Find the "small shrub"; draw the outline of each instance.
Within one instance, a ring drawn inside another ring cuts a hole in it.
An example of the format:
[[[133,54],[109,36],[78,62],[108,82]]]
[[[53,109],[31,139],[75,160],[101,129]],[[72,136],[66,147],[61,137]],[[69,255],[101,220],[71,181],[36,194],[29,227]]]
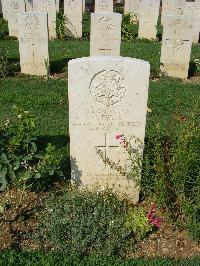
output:
[[[72,25],[71,24],[69,20],[64,13],[65,12],[59,12],[57,13],[56,22],[56,30],[57,38],[60,39],[75,39],[76,37],[71,31],[70,29]],[[90,31],[87,29],[88,25],[88,16],[84,16],[83,25],[83,26],[84,31]],[[88,32],[87,32],[85,34],[85,38],[87,34],[87,38],[89,34]],[[86,24],[87,26],[84,25]]]
[[[84,255],[94,253],[111,255],[114,254],[119,254],[122,249],[126,232],[124,228],[124,218],[126,214],[126,204],[120,201],[116,195],[109,190],[101,191],[95,191],[81,190],[73,189],[75,190],[65,192],[61,195],[52,195],[45,204],[45,211],[40,218],[39,225],[36,231],[36,239],[39,240],[41,247],[49,246],[49,248],[67,255],[74,254]]]
[[[0,39],[1,39],[7,35],[8,35],[9,32],[8,27],[8,23],[5,19],[1,18],[0,19]]]
[[[59,12],[57,13],[56,22],[56,34],[58,39],[64,39],[65,35],[65,16],[63,12]]]
[[[196,67],[196,73],[199,74],[200,74],[200,59],[196,59],[195,58],[194,63]]]
[[[122,26],[121,28],[122,40],[127,41],[132,41],[137,37],[138,33],[138,24],[136,24],[132,23],[131,19],[132,17],[131,12],[130,14],[124,15],[122,19]]]
[[[43,152],[37,145],[37,139],[34,133],[36,125],[36,121],[34,115],[22,109],[15,107],[14,117],[13,121],[7,120],[0,123],[0,191],[5,190],[10,183],[11,183],[25,187],[37,187],[46,185],[51,183],[50,177],[52,177],[56,174],[62,176],[63,174],[60,168],[61,162],[61,158],[55,147],[50,144],[49,143]]]
[[[168,217],[182,227],[187,228],[195,240],[200,239],[200,226],[199,228],[200,220],[200,158],[199,154],[200,146],[199,110],[198,104],[191,113],[186,116],[177,115],[168,128],[172,128],[171,135],[163,137],[158,127],[155,138],[153,143],[147,143],[145,151],[142,183],[141,187],[143,190],[144,195],[148,195],[153,198],[166,210]]]
[[[139,207],[129,208],[128,213],[126,217],[125,227],[131,232],[134,234],[134,238],[137,240],[141,240],[154,230],[160,228],[162,220],[158,217],[156,215],[156,208],[153,205],[148,211],[148,213],[143,207]]]

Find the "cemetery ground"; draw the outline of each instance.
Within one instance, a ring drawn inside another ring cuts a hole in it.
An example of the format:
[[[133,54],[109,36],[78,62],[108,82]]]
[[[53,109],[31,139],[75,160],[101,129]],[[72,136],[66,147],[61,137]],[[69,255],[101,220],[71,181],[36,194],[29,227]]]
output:
[[[138,228],[133,235],[122,237],[121,226],[126,214],[127,203],[121,203],[110,191],[106,192],[92,193],[87,192],[79,193],[70,189],[68,180],[70,176],[69,159],[68,114],[67,83],[67,64],[70,59],[89,56],[89,40],[50,41],[50,75],[46,78],[31,77],[20,74],[18,44],[16,40],[6,38],[0,41],[0,49],[6,51],[8,75],[0,80],[0,105],[1,121],[9,121],[16,126],[11,126],[9,132],[23,125],[15,122],[24,117],[29,122],[35,120],[30,114],[34,114],[36,118],[36,126],[32,125],[33,135],[37,136],[37,143],[38,149],[44,150],[48,142],[56,146],[56,151],[51,151],[51,146],[47,152],[52,164],[60,167],[64,174],[60,178],[55,175],[35,178],[33,183],[16,181],[6,190],[0,194],[1,211],[0,222],[0,249],[4,250],[0,255],[0,265],[10,265],[16,260],[21,266],[27,257],[34,266],[39,260],[41,265],[55,265],[65,261],[66,265],[95,265],[94,261],[99,265],[123,265],[122,258],[134,259],[129,265],[173,265],[174,261],[166,258],[185,259],[179,265],[198,265],[199,259],[187,259],[199,256],[200,248],[200,208],[199,195],[200,191],[199,160],[200,137],[199,126],[199,104],[200,74],[194,60],[200,58],[200,45],[193,45],[189,80],[183,81],[178,79],[164,78],[159,77],[160,43],[136,39],[132,42],[122,42],[121,55],[143,59],[150,62],[151,72],[143,170],[141,185],[142,192],[138,210],[150,210],[153,201],[157,207],[157,215],[162,218],[161,229],[151,232],[145,231],[141,233]],[[71,255],[77,252],[81,256],[96,252],[97,256],[82,259],[78,257],[70,262],[70,257],[66,250],[72,245]],[[59,230],[58,222],[63,216],[66,220],[65,231]],[[116,219],[118,224],[110,229],[106,226]],[[98,255],[110,254],[110,258],[99,259]],[[33,229],[39,224],[39,233],[33,235]],[[63,234],[72,241],[63,243]],[[165,258],[167,259],[143,260],[139,258]],[[93,215],[94,206],[97,206],[98,215]],[[49,253],[45,254],[38,252],[38,246],[42,252],[46,249]],[[18,114],[14,114],[13,106],[24,109],[16,109]],[[60,257],[55,253],[59,250],[64,255]],[[45,241],[39,244],[38,235]],[[65,211],[73,214],[69,217],[66,216]],[[115,254],[118,258],[111,258]],[[24,110],[31,112],[28,115]],[[128,206],[134,210],[133,206]],[[100,211],[104,208],[104,213]]]

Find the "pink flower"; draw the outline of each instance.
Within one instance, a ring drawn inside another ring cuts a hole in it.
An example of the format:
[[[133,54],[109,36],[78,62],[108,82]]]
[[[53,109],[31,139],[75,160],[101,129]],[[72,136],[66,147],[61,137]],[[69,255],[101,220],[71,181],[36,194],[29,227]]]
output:
[[[124,135],[117,133],[116,136],[117,141],[119,139]]]
[[[162,219],[158,217],[157,217],[151,221],[150,224],[154,225],[159,229],[161,227]]]
[[[155,217],[155,212],[151,210],[149,210],[147,214],[147,218],[150,220]]]
[[[147,218],[148,218],[150,224],[155,226],[159,229],[160,228],[162,223],[162,219],[158,217],[156,217],[156,206],[154,203],[149,210],[147,214]]]

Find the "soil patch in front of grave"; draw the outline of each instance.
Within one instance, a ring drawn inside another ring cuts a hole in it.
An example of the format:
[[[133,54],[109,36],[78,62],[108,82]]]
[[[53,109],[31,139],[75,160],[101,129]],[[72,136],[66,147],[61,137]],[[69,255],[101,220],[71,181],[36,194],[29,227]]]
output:
[[[200,76],[193,76],[195,77],[191,77],[191,78],[186,80],[185,82],[188,83],[196,84],[200,84]]]
[[[48,197],[49,193],[47,192],[41,192],[39,193],[27,191],[23,191],[19,189],[11,189],[0,194],[0,203],[6,202],[7,206],[4,216],[0,214],[0,250],[10,249],[25,250],[35,250],[38,246],[31,240],[29,235],[33,230],[38,221],[37,216],[43,209],[43,201]],[[137,244],[136,251],[133,253],[129,254],[129,257],[138,257],[149,258],[160,257],[181,259],[182,258],[187,258],[196,256],[200,256],[200,244],[190,240],[185,230],[181,230],[167,223],[164,222],[160,230],[149,235],[150,236]],[[54,191],[55,193],[62,190],[62,186],[57,186]]]

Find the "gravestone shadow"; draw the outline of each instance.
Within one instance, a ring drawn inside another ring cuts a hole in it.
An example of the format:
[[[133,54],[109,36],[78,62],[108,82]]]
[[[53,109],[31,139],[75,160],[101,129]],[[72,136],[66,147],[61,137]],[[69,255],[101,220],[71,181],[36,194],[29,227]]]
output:
[[[51,143],[57,147],[59,149],[60,149],[67,146],[69,143],[69,136],[65,135],[61,135],[53,136],[45,135],[43,136],[39,136],[38,139],[39,147],[42,148],[46,148],[44,147],[48,144],[46,143]]]
[[[62,58],[64,59],[55,60],[51,61],[50,64],[50,72],[53,74],[66,72],[67,66],[69,61],[73,59],[76,59],[74,58]]]
[[[196,72],[197,68],[196,64],[194,62],[190,62],[189,65],[188,76],[189,78],[194,77]]]
[[[7,68],[9,75],[13,75],[14,72],[19,72],[21,71],[20,62],[18,58],[8,58],[7,60],[8,64],[7,62]]]
[[[71,172],[71,181],[75,183],[75,185],[79,187],[80,186],[82,185],[81,177],[82,173],[81,169],[80,171],[78,167],[76,158],[75,158],[71,156],[70,159],[72,167]]]

